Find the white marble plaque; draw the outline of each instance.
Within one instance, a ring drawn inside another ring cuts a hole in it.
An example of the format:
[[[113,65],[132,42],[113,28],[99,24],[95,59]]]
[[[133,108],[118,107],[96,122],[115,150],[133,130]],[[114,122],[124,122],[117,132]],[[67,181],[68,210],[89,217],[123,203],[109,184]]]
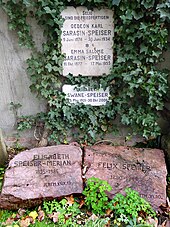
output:
[[[74,104],[78,103],[82,103],[86,105],[98,106],[105,105],[106,105],[106,102],[109,101],[109,88],[108,88],[105,90],[104,90],[101,88],[97,90],[93,90],[89,88],[84,87],[77,89],[76,90],[76,86],[72,85],[64,85],[63,87],[63,91],[66,95],[66,98],[68,98],[70,103],[74,103]]]
[[[80,75],[87,76],[100,76],[104,74],[109,74],[113,63],[113,40],[114,30],[113,15],[113,11],[108,9],[103,9],[99,10],[97,9],[89,10],[85,7],[76,7],[78,8],[71,7],[67,7],[61,14],[65,21],[62,28],[62,36],[61,34],[62,42],[62,53],[65,54],[65,59],[63,63],[63,75],[65,76],[70,73],[76,76]]]

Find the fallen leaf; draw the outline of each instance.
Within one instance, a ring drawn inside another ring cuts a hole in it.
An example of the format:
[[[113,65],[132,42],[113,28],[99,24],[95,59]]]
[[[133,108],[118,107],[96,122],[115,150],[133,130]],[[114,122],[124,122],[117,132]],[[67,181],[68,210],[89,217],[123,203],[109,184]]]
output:
[[[111,214],[112,210],[111,209],[107,209],[106,211],[106,215],[110,216],[109,215]]]
[[[153,227],[157,227],[158,225],[158,220],[156,219],[154,219],[150,217],[149,216],[146,222],[148,224],[152,225]]]
[[[14,222],[14,218],[9,217],[4,223],[1,224],[5,225],[10,225]]]
[[[29,217],[32,217],[34,221],[38,216],[38,213],[35,211],[33,211],[29,213]]]
[[[45,214],[43,210],[39,210],[38,213],[38,219],[40,222],[44,220],[45,216]]]
[[[83,208],[81,207],[85,204],[85,200],[83,199],[81,199],[79,203],[79,208]]]
[[[15,219],[15,221],[19,220],[22,216],[17,213],[14,219]]]
[[[142,217],[140,218],[145,219],[147,215],[146,212],[142,211],[139,211],[139,217]]]
[[[115,80],[113,80],[109,83],[111,84],[115,84]]]
[[[49,218],[53,220],[54,223],[58,222],[58,217],[60,213],[61,212],[53,212],[53,213],[48,215]]]
[[[67,200],[67,204],[70,205],[74,204],[74,198],[72,194],[71,196],[67,196],[65,197]]]
[[[166,203],[167,204],[162,204],[160,205],[160,209],[166,214],[168,215],[170,212],[170,202],[168,197]]]
[[[16,216],[16,214],[14,212],[12,215],[12,218],[15,218]]]
[[[18,210],[18,214],[21,216],[23,216],[26,212],[26,210],[21,208]]]
[[[105,226],[106,227],[110,227],[111,221],[109,219],[108,222]]]
[[[72,216],[71,212],[70,214],[65,214],[65,220],[67,220]]]
[[[26,218],[26,219],[20,221],[20,227],[28,227],[31,223],[30,218]]]
[[[85,147],[89,145],[88,144],[87,141],[84,141],[84,143],[81,143],[81,147]]]
[[[95,221],[98,217],[94,214],[93,214],[87,219],[90,220]]]

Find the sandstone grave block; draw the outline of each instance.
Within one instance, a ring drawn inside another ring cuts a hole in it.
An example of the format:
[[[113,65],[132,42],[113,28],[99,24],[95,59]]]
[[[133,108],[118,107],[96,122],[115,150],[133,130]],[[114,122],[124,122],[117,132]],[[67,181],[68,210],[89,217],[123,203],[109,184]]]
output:
[[[124,189],[128,187],[133,189],[139,192],[140,196],[147,200],[154,207],[152,208],[158,209],[161,204],[166,202],[166,177],[167,173],[165,161],[163,151],[157,149],[153,149],[133,148],[120,146],[116,147],[104,145],[96,146],[98,145],[94,146],[85,148],[84,167],[86,171],[85,176],[87,179],[93,176],[107,181],[112,187],[112,191],[108,193],[109,197],[113,198],[116,193],[123,193]]]
[[[5,174],[4,182],[0,198],[0,207],[15,207],[15,203],[21,203],[29,200],[29,203],[39,201],[43,199],[54,198],[76,193],[82,193],[83,187],[82,177],[81,173],[82,159],[82,152],[80,148],[75,146],[67,145],[60,145],[56,146],[36,148],[31,150],[27,150],[20,153],[13,158],[10,162],[7,170]]]

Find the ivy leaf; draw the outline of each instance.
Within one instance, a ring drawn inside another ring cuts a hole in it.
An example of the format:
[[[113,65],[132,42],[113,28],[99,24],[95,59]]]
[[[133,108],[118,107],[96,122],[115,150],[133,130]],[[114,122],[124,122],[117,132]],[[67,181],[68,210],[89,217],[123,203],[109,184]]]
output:
[[[137,13],[136,11],[132,11],[132,13],[135,19],[138,20],[142,18],[143,16],[143,12],[142,11]]]
[[[154,6],[155,0],[146,0],[148,1],[144,0],[141,2],[142,6],[143,4],[145,8],[148,9]]]
[[[88,131],[90,135],[93,139],[95,138],[95,134],[94,130],[90,130]],[[94,200],[95,200],[95,199],[94,198]],[[97,199],[96,198],[96,200],[97,200]]]
[[[47,72],[51,72],[53,68],[51,64],[49,63],[44,67],[49,71]]]
[[[145,55],[148,51],[148,46],[146,46],[146,45],[142,43],[140,46],[140,53],[143,53],[144,51]]]
[[[28,7],[33,6],[33,3],[29,0],[23,0],[23,2],[27,8]]]
[[[52,58],[52,60],[56,61],[54,62],[57,63],[58,62],[58,58],[55,54]]]
[[[112,0],[112,5],[114,5],[118,6],[121,0]]]
[[[168,18],[170,21],[170,0],[169,2],[167,1],[166,3],[158,4],[156,9],[157,9],[160,15],[160,17],[166,19],[164,18]]]
[[[44,7],[45,12],[48,14],[52,14],[56,13],[56,10],[55,9],[51,10],[48,6],[46,7]]]
[[[166,18],[170,19],[170,11],[166,11],[165,9],[159,9],[160,17],[162,18]]]

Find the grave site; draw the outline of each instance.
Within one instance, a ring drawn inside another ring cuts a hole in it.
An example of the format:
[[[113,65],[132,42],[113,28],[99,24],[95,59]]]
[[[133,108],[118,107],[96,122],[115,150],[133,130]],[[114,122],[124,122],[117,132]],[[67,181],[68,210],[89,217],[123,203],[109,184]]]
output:
[[[127,1],[123,0],[103,1],[76,0],[70,1],[0,1],[0,53],[3,57],[0,61],[0,74],[2,78],[0,104],[1,115],[0,120],[0,226],[13,227],[37,227],[52,226],[76,227],[80,226],[91,227],[138,227],[170,227],[170,175],[169,120],[170,116],[169,85],[170,54],[169,50],[170,32],[170,1]]]

